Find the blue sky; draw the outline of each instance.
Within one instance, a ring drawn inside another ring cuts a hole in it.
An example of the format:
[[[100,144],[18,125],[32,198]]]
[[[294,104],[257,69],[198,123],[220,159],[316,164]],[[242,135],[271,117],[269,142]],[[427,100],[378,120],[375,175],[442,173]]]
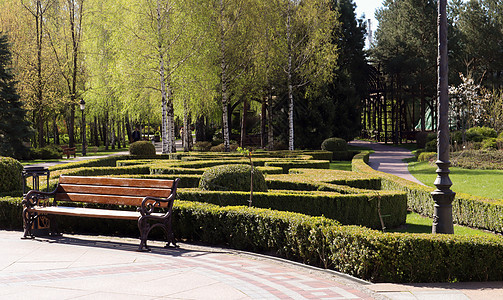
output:
[[[374,32],[377,28],[377,22],[374,16],[375,11],[378,7],[382,7],[382,0],[354,0],[355,3],[357,7],[356,8],[356,13],[357,17],[361,17],[363,13],[364,15],[365,13],[365,19],[372,19],[372,25]]]

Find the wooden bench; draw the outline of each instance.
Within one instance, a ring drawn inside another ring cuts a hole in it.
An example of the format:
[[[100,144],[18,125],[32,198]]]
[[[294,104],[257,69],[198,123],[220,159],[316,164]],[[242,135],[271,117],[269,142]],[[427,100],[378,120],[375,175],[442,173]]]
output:
[[[138,251],[150,250],[147,245],[147,239],[150,232],[153,228],[160,227],[166,235],[167,247],[171,243],[176,246],[171,224],[172,210],[179,179],[171,180],[143,179],[96,177],[68,176],[60,176],[57,188],[52,192],[44,192],[32,190],[27,193],[22,202],[23,206],[24,238],[33,237],[32,227],[39,215],[49,215],[53,221],[55,215],[77,216],[81,217],[136,220],[140,233],[140,243]],[[68,202],[91,203],[113,205],[123,205],[137,207],[136,211],[75,207],[58,205],[59,202]],[[56,223],[51,220],[51,232],[59,234]],[[163,208],[162,212],[155,208]]]
[[[69,156],[73,154],[74,158],[76,158],[76,149],[75,147],[61,146],[64,155],[66,154],[68,160],[71,157]]]

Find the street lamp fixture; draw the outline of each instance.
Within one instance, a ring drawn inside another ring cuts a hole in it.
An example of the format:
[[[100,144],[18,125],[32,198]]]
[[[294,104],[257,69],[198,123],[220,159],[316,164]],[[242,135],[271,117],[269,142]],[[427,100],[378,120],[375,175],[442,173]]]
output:
[[[82,114],[82,156],[86,156],[86,131],[85,114],[84,112],[85,108],[85,101],[82,99],[81,98],[79,105],[80,103],[80,107]]]
[[[438,3],[438,91],[438,128],[437,159],[436,163],[438,167],[437,171],[437,177],[434,183],[436,190],[431,194],[435,203],[433,220],[432,233],[453,234],[452,204],[455,194],[450,188],[452,183],[449,177],[449,168],[450,164],[449,159],[449,126],[448,121],[449,100],[448,89],[448,58],[447,35],[447,9],[446,11],[447,0],[439,0]]]

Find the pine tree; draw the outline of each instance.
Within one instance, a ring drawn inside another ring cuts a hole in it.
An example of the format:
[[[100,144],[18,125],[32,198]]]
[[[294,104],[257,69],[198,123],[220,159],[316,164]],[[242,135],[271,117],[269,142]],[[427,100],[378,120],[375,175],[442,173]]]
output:
[[[6,34],[0,32],[0,155],[5,156],[13,157],[18,159],[27,158],[29,152],[24,142],[28,141],[32,131],[28,123],[25,119],[26,111],[22,108],[22,104],[16,90],[16,82],[10,68],[11,62],[11,54],[9,49],[8,38]]]

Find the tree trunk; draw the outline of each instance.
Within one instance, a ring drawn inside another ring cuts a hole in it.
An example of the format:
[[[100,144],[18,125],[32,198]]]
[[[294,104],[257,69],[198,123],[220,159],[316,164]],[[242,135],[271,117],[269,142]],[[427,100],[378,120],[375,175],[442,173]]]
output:
[[[220,29],[220,52],[221,84],[222,106],[222,127],[224,146],[224,151],[229,153],[230,149],[230,142],[229,117],[228,106],[229,102],[227,90],[227,76],[226,72],[227,68],[227,64],[225,54],[225,49],[226,45],[225,40],[225,33],[223,21],[224,17],[224,7],[223,0],[220,0],[220,16],[221,20]]]
[[[288,78],[287,82],[288,88],[289,108],[288,112],[289,126],[289,150],[292,151],[294,150],[294,101],[293,95],[292,74],[292,50],[293,52],[291,33],[291,19],[290,2],[289,5],[287,20],[287,33],[288,55],[288,59],[287,74]]]
[[[267,111],[266,108],[266,104],[267,98],[263,98],[262,100],[261,107],[261,134],[260,145],[262,149],[265,149],[266,145],[266,115]]]
[[[245,147],[246,145],[246,124],[247,106],[247,101],[246,96],[243,100],[243,108],[241,122],[241,136],[240,143],[241,147]]]
[[[57,117],[58,116],[54,115],[53,124],[53,128],[54,142],[56,145],[60,145],[59,134],[59,133],[57,125]]]
[[[132,130],[128,114],[126,114],[125,119],[125,124],[127,136],[128,142],[131,143],[132,141]]]
[[[268,100],[269,102],[267,108],[267,119],[268,141],[268,150],[272,151],[273,149],[274,151],[274,140],[273,119],[273,100],[274,100],[276,96],[272,96],[272,92]]]

